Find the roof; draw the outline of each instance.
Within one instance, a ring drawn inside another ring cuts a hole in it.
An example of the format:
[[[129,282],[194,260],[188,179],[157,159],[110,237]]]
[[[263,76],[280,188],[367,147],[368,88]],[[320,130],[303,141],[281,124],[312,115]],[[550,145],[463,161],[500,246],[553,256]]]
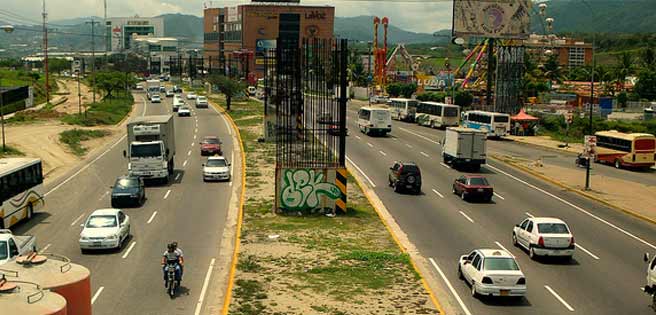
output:
[[[609,130],[611,131],[600,131],[595,133],[596,136],[604,136],[611,137],[628,140],[633,140],[638,137],[649,137],[654,138],[654,135],[646,133],[625,133],[614,130]]]
[[[219,137],[217,136],[213,136],[209,135],[211,136],[203,136],[203,139],[219,139]]]
[[[15,158],[0,158],[0,176],[4,176],[6,174],[24,166],[27,166],[35,164],[41,161],[40,159],[36,158],[17,157]]]
[[[531,218],[533,222],[538,223],[566,223],[560,219],[551,217],[534,217],[532,218]]]
[[[487,132],[477,129],[470,128],[464,127],[448,127],[447,130],[450,130],[458,132],[469,132],[476,133],[487,134]]]
[[[146,116],[136,117],[131,120],[130,123],[166,123],[170,120],[172,119],[172,115],[152,115],[150,116]]]
[[[212,157],[208,157],[208,161],[211,160],[226,160],[225,157],[221,156],[210,156]]]
[[[532,116],[526,113],[522,107],[517,115],[513,116],[511,116],[511,120],[522,121],[532,121],[539,120],[539,118]]]
[[[496,112],[482,111],[476,110],[472,110],[474,111],[466,111],[465,114],[470,113],[487,114],[501,115],[510,116],[509,114]]]
[[[93,215],[114,215],[119,211],[120,211],[119,209],[111,208],[107,208],[103,209],[99,209],[95,210],[90,214]]]
[[[464,177],[467,178],[486,178],[486,177],[482,175],[472,174],[465,174]]]
[[[490,257],[509,258],[514,258],[511,254],[502,249],[476,249],[485,257]]]
[[[419,103],[421,104],[436,105],[437,105],[449,107],[460,107],[459,105],[449,104],[439,102],[427,101],[423,101]]]

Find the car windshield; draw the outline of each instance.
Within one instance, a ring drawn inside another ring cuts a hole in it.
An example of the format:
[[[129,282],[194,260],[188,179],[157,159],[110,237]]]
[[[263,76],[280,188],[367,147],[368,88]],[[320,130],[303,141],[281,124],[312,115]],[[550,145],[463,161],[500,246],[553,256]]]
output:
[[[216,138],[206,138],[204,139],[203,139],[202,143],[205,144],[219,144],[219,140]]]
[[[503,257],[505,258],[485,258],[484,263],[484,270],[493,270],[491,271],[500,270],[519,270],[519,267],[513,258]]]
[[[417,166],[415,165],[410,164],[407,164],[403,165],[403,172],[404,174],[411,173],[419,173],[419,170]]]
[[[211,167],[224,167],[228,165],[224,159],[210,159],[212,160],[208,160],[206,166]]]
[[[486,179],[481,177],[474,177],[469,179],[469,183],[470,185],[483,186],[487,186],[489,185]]]
[[[0,260],[3,260],[8,258],[8,253],[7,242],[0,242]]]
[[[99,228],[116,227],[117,223],[116,216],[112,215],[98,215],[94,216],[91,216],[88,221],[86,225],[87,228]]]
[[[537,224],[539,233],[550,234],[569,234],[569,231],[566,225],[562,223],[539,223],[538,226]]]
[[[200,101],[204,101],[207,99],[203,96],[199,96],[197,99]]]
[[[131,147],[131,157],[141,158],[146,157],[157,157],[161,156],[161,149],[159,143],[155,143],[151,144],[138,144],[140,145],[133,144]]]
[[[134,178],[124,178],[117,180],[115,187],[122,189],[125,189],[134,187],[138,187],[139,184],[138,179]]]

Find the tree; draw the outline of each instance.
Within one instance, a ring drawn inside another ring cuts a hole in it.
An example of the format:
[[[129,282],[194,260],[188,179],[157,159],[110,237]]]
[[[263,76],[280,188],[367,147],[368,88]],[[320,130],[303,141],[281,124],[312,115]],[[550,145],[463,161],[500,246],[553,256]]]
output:
[[[542,68],[543,73],[545,78],[553,82],[561,83],[563,81],[564,77],[561,66],[558,61],[557,56],[551,55],[544,64]]]
[[[101,72],[96,72],[95,79],[96,86],[107,93],[105,97],[111,98],[113,91],[121,89],[124,85],[126,81],[125,74],[120,72],[114,71],[99,71]]]
[[[617,60],[617,63],[614,74],[614,78],[619,84],[621,89],[623,90],[625,81],[627,76],[633,74],[634,70],[634,57],[630,53],[625,51],[620,54],[616,56]]]
[[[455,104],[460,106],[463,107],[470,107],[473,101],[473,96],[471,92],[467,91],[457,91],[455,95]]]
[[[71,61],[61,58],[51,58],[53,59],[49,59],[49,71],[56,73],[60,73],[63,71],[72,69],[71,68]]]
[[[656,68],[656,53],[652,47],[646,47],[642,52],[640,57],[643,65],[645,68],[652,69]]]
[[[651,100],[656,99],[656,71],[654,70],[645,69],[640,72],[638,76],[638,80],[634,87],[634,92],[638,94],[642,98]]]
[[[621,108],[625,108],[627,104],[628,100],[628,94],[624,91],[623,91],[617,95],[617,102],[620,106]]]
[[[226,108],[229,112],[231,105],[231,101],[232,97],[236,95],[240,92],[242,92],[246,89],[246,85],[244,82],[234,79],[228,77],[223,75],[214,74],[209,77],[208,81],[211,85],[215,86],[225,95],[226,99]]]
[[[416,92],[417,86],[415,83],[392,83],[387,85],[387,92],[390,96],[394,97],[398,97],[401,96],[407,98],[409,98]]]

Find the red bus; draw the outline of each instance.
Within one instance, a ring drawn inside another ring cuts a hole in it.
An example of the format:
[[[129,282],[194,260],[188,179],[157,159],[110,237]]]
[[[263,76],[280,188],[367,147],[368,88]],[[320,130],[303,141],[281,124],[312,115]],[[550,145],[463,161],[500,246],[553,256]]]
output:
[[[609,131],[602,131],[595,133],[597,140],[595,156],[595,162],[611,164],[618,168],[635,168],[648,169],[655,165],[656,143],[656,138],[653,134],[639,133],[624,133],[613,130]]]

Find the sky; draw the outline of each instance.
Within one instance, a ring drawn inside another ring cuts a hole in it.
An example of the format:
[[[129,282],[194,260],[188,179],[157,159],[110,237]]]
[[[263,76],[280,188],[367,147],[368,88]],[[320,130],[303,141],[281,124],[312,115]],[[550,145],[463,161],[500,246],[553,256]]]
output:
[[[365,15],[388,16],[391,24],[413,32],[429,33],[451,27],[451,0],[377,0],[364,1],[344,0],[301,0],[301,4],[316,5],[321,5],[325,4],[335,6],[337,16],[354,16]],[[181,13],[202,16],[204,3],[215,7],[224,6],[230,6],[240,3],[247,3],[251,1],[158,0],[107,0],[107,16],[132,16],[137,15],[146,17],[169,13]],[[49,20],[54,21],[79,17],[98,16],[103,17],[103,0],[45,0]],[[42,0],[0,0],[3,4],[0,8],[0,20],[7,20],[9,15],[14,19],[34,21],[41,21]]]

